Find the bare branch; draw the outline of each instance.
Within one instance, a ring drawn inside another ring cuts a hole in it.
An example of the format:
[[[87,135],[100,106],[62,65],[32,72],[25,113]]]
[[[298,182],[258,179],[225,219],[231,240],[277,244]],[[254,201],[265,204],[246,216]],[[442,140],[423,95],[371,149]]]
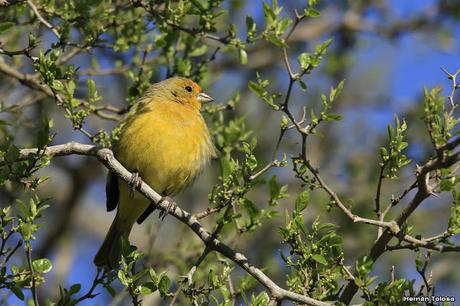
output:
[[[269,290],[270,294],[278,300],[290,300],[308,305],[323,306],[330,304],[281,288],[261,270],[250,263],[248,259],[241,253],[234,250],[226,244],[220,241],[204,228],[194,216],[176,205],[172,205],[143,181],[135,188],[144,196],[151,201],[157,204],[161,210],[165,211],[190,228],[203,242],[210,250],[216,251],[223,255],[238,265]],[[130,181],[132,174],[122,165],[116,160],[111,150],[94,146],[73,142],[47,147],[39,153],[51,157],[70,155],[85,155],[95,157],[109,169],[113,173],[126,182]],[[23,160],[27,158],[29,154],[37,154],[39,150],[35,148],[33,149],[20,149],[19,160]],[[5,163],[1,160],[0,165]]]
[[[98,270],[93,280],[93,282],[91,286],[87,292],[84,295],[77,299],[75,304],[77,304],[87,299],[90,299],[95,297],[99,294],[95,294],[93,293],[97,286],[98,285],[102,283],[103,283],[103,279],[105,278],[106,274],[106,272],[101,272],[101,270]]]
[[[26,256],[31,278],[31,291],[33,299],[34,305],[37,306],[39,305],[38,301],[38,297],[36,287],[36,283],[34,269],[32,262],[32,249],[30,243],[31,242],[26,242],[25,247]]]
[[[377,185],[376,193],[375,198],[375,211],[377,215],[377,216],[380,219],[381,214],[380,205],[381,191],[383,179],[385,178],[384,173],[384,171],[386,167],[386,163],[384,162],[383,162],[378,166],[380,166],[380,170],[379,177]]]
[[[431,191],[426,179],[430,172],[439,169],[448,167],[460,161],[460,153],[458,152],[447,157],[441,158],[431,159],[424,165],[418,168],[417,173],[417,185],[418,189],[411,201],[398,217],[394,220],[398,226],[398,227],[405,223],[409,217],[419,206],[424,200],[430,196]],[[373,261],[377,260],[387,249],[388,244],[395,234],[394,232],[388,231],[382,234],[372,247],[370,252],[370,256]],[[460,251],[457,247],[436,245],[436,244],[411,237],[405,234],[402,239],[410,243],[412,246],[407,248],[423,247],[443,252],[450,250],[457,252]],[[342,293],[339,300],[344,303],[349,304],[359,287],[352,281],[349,282]],[[457,139],[448,146],[447,145],[442,149],[452,149],[460,143]]]
[[[225,45],[230,43],[231,40],[229,35],[221,37],[215,35],[207,32],[202,31],[198,29],[185,27],[165,18],[162,14],[163,12],[159,10],[151,5],[149,6],[138,0],[132,0],[133,4],[141,7],[145,9],[148,13],[154,17],[158,17],[163,19],[168,25],[180,31],[193,35],[197,35],[204,38],[219,42]]]
[[[455,92],[459,87],[458,83],[457,82],[457,78],[460,73],[460,68],[454,73],[452,74],[443,68],[440,69],[448,76],[448,77],[452,82],[452,88],[450,93],[448,97],[448,99],[452,107],[452,109],[456,109],[456,105],[454,101],[454,96]]]
[[[1,72],[11,77],[17,79],[21,83],[30,88],[43,92],[49,96],[54,97],[53,91],[47,87],[41,84],[34,75],[23,73],[5,63],[4,59],[0,57],[0,72]]]
[[[31,0],[27,0],[27,3],[42,24],[44,25],[53,32],[54,35],[60,40],[61,40],[61,37],[59,33],[54,26],[47,21],[43,18],[35,5]]]
[[[35,45],[29,45],[29,46],[23,49],[17,50],[8,50],[1,48],[0,49],[0,54],[6,55],[12,57],[12,56],[28,54],[31,51],[37,46]],[[0,41],[0,48],[2,44]]]

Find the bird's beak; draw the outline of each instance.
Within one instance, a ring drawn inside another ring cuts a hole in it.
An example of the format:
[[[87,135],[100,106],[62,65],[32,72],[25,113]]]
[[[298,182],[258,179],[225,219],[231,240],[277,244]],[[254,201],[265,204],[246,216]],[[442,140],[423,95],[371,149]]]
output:
[[[197,95],[197,99],[204,104],[207,103],[214,101],[214,99],[205,93],[200,93]]]

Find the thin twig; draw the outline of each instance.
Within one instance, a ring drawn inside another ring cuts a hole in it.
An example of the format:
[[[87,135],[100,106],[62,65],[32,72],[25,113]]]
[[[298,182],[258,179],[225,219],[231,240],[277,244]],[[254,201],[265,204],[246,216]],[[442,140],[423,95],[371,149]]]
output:
[[[431,283],[431,275],[429,279],[427,279],[425,274],[431,257],[431,253],[429,251],[425,256],[425,260],[421,269],[416,269],[417,271],[420,275],[421,276],[425,286],[426,292],[426,296],[429,296],[431,292],[432,288]],[[420,291],[422,291],[423,285],[420,289]]]
[[[43,18],[35,5],[31,0],[27,0],[27,3],[29,6],[33,11],[40,22],[53,32],[56,37],[60,40],[61,40],[61,36],[54,26],[47,21]]]
[[[19,240],[16,244],[16,245],[4,259],[2,265],[3,266],[7,265],[6,264],[9,260],[14,254],[22,245],[22,240]]]
[[[452,80],[452,88],[450,93],[448,97],[448,99],[452,107],[452,109],[456,109],[456,105],[454,101],[454,96],[455,92],[459,87],[457,83],[457,78],[460,73],[460,68],[453,74],[449,73],[448,71],[443,68],[440,69],[447,75],[450,80]]]
[[[89,290],[84,295],[77,299],[75,304],[79,303],[87,299],[91,299],[97,296],[100,293],[94,294],[93,293],[95,289],[96,289],[97,285],[101,284],[105,276],[106,272],[104,270],[104,272],[99,269],[98,270],[95,277],[94,276],[93,282]],[[101,274],[102,272],[102,276]]]
[[[386,162],[382,162],[379,166],[380,166],[380,169],[378,181],[376,190],[375,201],[375,212],[377,216],[377,217],[380,221],[384,221],[385,214],[383,214],[382,215],[380,206],[381,192],[383,180],[385,176],[384,177],[384,172],[387,164]],[[383,228],[379,227],[381,228],[378,228],[377,239],[380,237],[383,231]]]
[[[0,58],[0,71],[7,75],[16,79],[21,83],[32,89],[40,91],[51,97],[52,97],[56,100],[56,104],[62,108],[69,117],[73,115],[69,109],[65,107],[65,102],[64,98],[60,95],[53,89],[45,85],[41,84],[39,80],[33,75],[23,73],[10,66],[4,62],[3,58]],[[74,126],[74,129],[78,130],[86,136],[92,141],[94,140],[94,135],[85,130],[82,126]]]
[[[30,245],[30,242],[26,242],[25,249],[28,266],[30,271],[31,283],[31,291],[33,299],[34,304],[35,306],[39,306],[38,297],[37,293],[36,286],[35,274],[32,262],[32,253],[31,255],[32,249]]]

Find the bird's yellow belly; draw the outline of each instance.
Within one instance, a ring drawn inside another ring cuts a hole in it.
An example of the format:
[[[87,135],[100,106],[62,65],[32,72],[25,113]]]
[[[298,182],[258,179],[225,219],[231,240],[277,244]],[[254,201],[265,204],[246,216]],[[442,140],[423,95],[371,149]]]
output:
[[[134,120],[128,123],[121,136],[115,152],[121,163],[131,171],[137,171],[143,180],[158,192],[164,195],[172,195],[177,193],[193,181],[212,154],[212,145],[204,122],[199,113],[193,113],[186,117],[175,114],[173,109],[165,114],[164,110],[161,117],[153,110],[140,115]]]
[[[142,180],[163,196],[173,195],[179,192],[194,180],[214,152],[214,148],[204,121],[198,112],[188,113],[181,109],[182,114],[174,112],[174,106],[159,110],[160,105],[154,110],[142,113],[127,121],[120,134],[120,139],[114,149],[116,158],[131,172],[138,172]],[[119,228],[123,228],[128,232],[133,224],[150,204],[142,195],[136,192],[132,194],[131,187],[120,181],[120,197],[118,211],[120,217],[118,218]]]

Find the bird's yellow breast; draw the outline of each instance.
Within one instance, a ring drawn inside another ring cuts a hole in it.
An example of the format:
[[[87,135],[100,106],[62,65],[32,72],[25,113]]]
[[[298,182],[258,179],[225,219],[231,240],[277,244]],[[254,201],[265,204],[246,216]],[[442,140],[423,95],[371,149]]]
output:
[[[202,117],[198,110],[193,109],[176,102],[155,102],[137,111],[127,118],[121,130],[119,140],[114,149],[117,158],[128,170],[139,172],[143,180],[162,195],[174,195],[190,184],[200,172],[203,166],[207,163],[214,152],[214,148],[208,130]]]

